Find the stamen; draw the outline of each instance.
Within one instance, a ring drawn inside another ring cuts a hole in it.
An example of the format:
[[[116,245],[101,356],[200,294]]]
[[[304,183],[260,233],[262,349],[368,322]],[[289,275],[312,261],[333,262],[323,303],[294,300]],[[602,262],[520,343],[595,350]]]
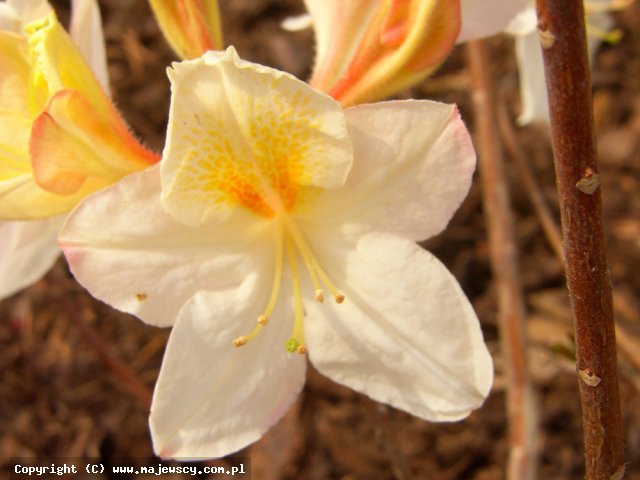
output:
[[[584,7],[587,13],[590,14],[598,12],[610,12],[623,9],[627,7],[633,3],[633,0],[611,0],[608,2],[590,1],[588,0],[584,2]]]
[[[293,221],[289,217],[285,215],[284,220],[287,230],[299,251],[308,270],[316,291],[320,289],[316,278],[316,274],[327,287],[337,303],[341,303],[345,300],[345,296],[339,292],[331,280],[319,264],[313,255],[304,238]]]
[[[307,350],[305,346],[304,345],[300,345],[296,350],[296,354],[297,353],[301,355],[306,354]]]
[[[320,302],[324,302],[324,293],[322,289],[316,273],[316,266],[314,265],[318,263],[314,261],[313,256],[307,246],[306,253],[301,248],[300,250],[303,261],[308,272],[315,290],[315,297],[316,301]],[[298,236],[300,241],[304,242],[300,233],[296,232]],[[300,247],[294,237],[294,241],[297,244],[300,249]]]
[[[241,336],[233,340],[233,346],[235,347],[239,347],[243,346],[248,342],[249,338],[248,336]]]
[[[611,45],[615,45],[620,42],[623,36],[622,30],[618,29],[608,30],[602,29],[593,25],[594,24],[587,23],[586,28],[588,34],[598,39]]]
[[[586,15],[586,23],[587,33],[608,44],[615,45],[620,42],[624,34],[620,29],[616,28],[609,31],[598,27],[590,22],[589,21],[589,17],[595,13],[611,12],[624,9],[633,3],[633,0],[610,0],[605,2],[599,1],[592,1],[586,0],[584,3],[584,7]]]
[[[277,218],[275,246],[275,258],[274,279],[270,298],[263,314],[258,316],[256,325],[248,335],[239,337],[233,341],[233,346],[238,347],[243,346],[249,341],[253,339],[268,322],[269,317],[275,308],[281,284],[283,268],[284,246],[284,228],[281,219]]]
[[[336,303],[340,304],[344,302],[345,296],[339,292],[329,278],[321,268],[316,262],[317,267],[318,269],[318,273],[334,298]]]

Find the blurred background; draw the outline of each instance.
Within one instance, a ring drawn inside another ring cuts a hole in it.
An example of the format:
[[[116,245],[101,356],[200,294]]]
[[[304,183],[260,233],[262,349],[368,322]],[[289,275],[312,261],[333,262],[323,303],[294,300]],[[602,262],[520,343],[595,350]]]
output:
[[[60,458],[99,458],[106,466],[123,459],[134,465],[155,465],[147,424],[148,405],[169,331],[150,327],[93,299],[73,279],[61,258],[52,271],[31,287],[0,303],[0,478],[9,472],[13,457]],[[496,295],[490,268],[480,186],[478,181],[445,232],[423,245],[443,261],[455,275],[477,310],[496,368],[496,381],[486,404],[464,421],[452,424],[431,424],[377,403],[332,382],[310,369],[305,390],[286,417],[257,443],[238,454],[251,459],[253,479],[399,479],[412,478],[497,480],[504,478],[508,450],[503,371],[496,320]],[[609,258],[619,342],[619,368],[628,480],[640,479],[640,155],[640,6],[637,2],[613,17],[624,35],[618,45],[602,45],[593,62],[594,103]],[[568,297],[560,262],[543,233],[521,176],[507,151],[507,168],[527,312],[528,352],[539,414],[540,479],[577,479],[583,476],[581,418]],[[113,97],[134,132],[151,148],[162,151],[169,103],[169,85],[164,69],[176,59],[164,40],[145,0],[101,0]],[[284,18],[305,12],[301,0],[220,0],[226,45],[234,44],[242,57],[308,78],[314,54],[313,31],[285,32],[279,25]],[[463,47],[458,46],[435,75],[406,93],[401,98],[426,98],[457,103],[470,130],[474,129],[470,76]],[[557,217],[557,200],[548,131],[544,124],[512,128],[518,150],[540,183],[540,191]],[[497,99],[513,120],[519,113],[518,75],[512,38],[498,35],[488,40]],[[63,23],[69,19],[69,1],[53,1]],[[231,465],[224,458],[213,465]]]

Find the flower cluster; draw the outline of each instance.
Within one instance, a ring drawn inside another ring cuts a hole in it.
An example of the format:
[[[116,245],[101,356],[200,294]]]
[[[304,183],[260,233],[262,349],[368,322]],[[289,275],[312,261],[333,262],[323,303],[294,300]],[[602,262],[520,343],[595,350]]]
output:
[[[223,50],[220,17],[216,0],[149,1],[169,43],[183,60],[168,68],[171,90],[168,130],[161,158],[134,137],[110,99],[100,16],[95,0],[74,0],[69,35],[45,0],[9,1],[0,4],[0,297],[10,295],[40,277],[58,256],[57,240],[77,280],[95,297],[150,324],[172,329],[151,409],[150,424],[155,452],[164,457],[219,457],[253,443],[282,416],[303,387],[308,361],[326,377],[428,421],[458,421],[480,406],[492,388],[493,368],[475,313],[456,280],[438,260],[416,243],[441,233],[468,192],[475,167],[475,152],[456,106],[422,100],[376,102],[422,80],[441,64],[456,43],[506,30],[517,36],[519,58],[533,59],[530,34],[536,24],[529,0],[406,0],[305,0],[316,37],[317,55],[309,81],[241,59],[233,47]],[[604,11],[624,6],[626,0],[585,2],[593,38],[605,38],[610,25],[599,21]],[[541,115],[528,88],[523,89],[523,124]]]

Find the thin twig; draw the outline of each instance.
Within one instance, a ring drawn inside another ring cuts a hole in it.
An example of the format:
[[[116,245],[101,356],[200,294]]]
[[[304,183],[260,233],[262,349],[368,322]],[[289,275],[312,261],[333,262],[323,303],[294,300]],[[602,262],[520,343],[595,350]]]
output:
[[[518,266],[518,258],[500,140],[496,128],[495,95],[493,89],[493,83],[488,70],[488,55],[486,45],[481,41],[473,41],[468,44],[468,59],[472,74],[473,96],[477,126],[477,142],[483,191],[483,201],[488,234],[491,261],[498,292],[498,319],[507,383],[507,408],[509,423],[509,434],[510,452],[507,478],[511,480],[535,479],[537,468],[537,426],[533,390],[527,365],[525,330],[524,326],[525,310]]]
[[[71,307],[67,309],[71,323],[78,329],[84,338],[92,347],[98,356],[120,381],[120,385],[138,401],[145,409],[149,410],[151,405],[152,393],[150,388],[121,360],[113,352],[106,344],[103,338],[86,322],[75,313],[74,309]]]
[[[606,258],[601,199],[594,138],[590,74],[588,62],[584,16],[582,0],[537,0],[538,26],[543,52],[550,111],[552,144],[554,155],[561,215],[566,273],[575,328],[577,367],[582,408],[586,480],[621,478],[624,472],[623,453],[623,437],[618,386],[615,332],[613,316],[611,283]]]
[[[541,189],[531,169],[530,164],[520,146],[516,138],[512,122],[508,115],[507,110],[503,102],[497,104],[498,123],[501,135],[505,146],[510,156],[513,160],[515,164],[524,187],[528,193],[534,210],[537,215],[549,243],[561,262],[563,262],[563,255],[561,234],[560,229],[552,213],[547,204]]]
[[[361,404],[369,417],[373,426],[378,429],[381,435],[382,446],[385,452],[393,477],[397,480],[408,480],[412,478],[411,471],[405,455],[400,447],[399,439],[400,435],[397,425],[389,416],[386,412],[380,410],[381,406],[368,398],[363,396],[361,399]]]

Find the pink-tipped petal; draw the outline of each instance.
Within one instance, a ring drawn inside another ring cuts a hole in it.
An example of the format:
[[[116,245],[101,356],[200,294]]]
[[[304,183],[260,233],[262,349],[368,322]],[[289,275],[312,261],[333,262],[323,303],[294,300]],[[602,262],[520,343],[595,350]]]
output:
[[[364,105],[344,110],[354,150],[354,164],[344,188],[321,195],[309,209],[301,215],[308,227],[320,232],[332,224],[343,225],[344,234],[360,234],[370,231],[384,231],[420,241],[437,234],[444,228],[469,191],[475,166],[475,154],[470,137],[455,106],[435,102],[410,100]]]

